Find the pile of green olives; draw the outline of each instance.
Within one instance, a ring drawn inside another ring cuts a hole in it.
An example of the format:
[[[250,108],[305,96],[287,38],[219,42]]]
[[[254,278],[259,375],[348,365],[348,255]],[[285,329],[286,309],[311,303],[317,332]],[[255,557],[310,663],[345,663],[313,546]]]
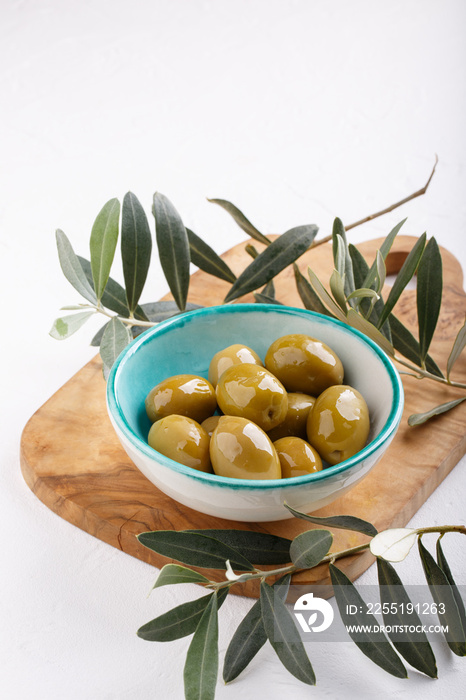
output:
[[[231,478],[254,479],[272,479],[289,478],[317,472],[330,465],[338,464],[360,451],[367,442],[370,428],[369,410],[363,396],[355,389],[343,383],[344,369],[341,361],[334,351],[323,342],[304,334],[289,334],[278,338],[269,346],[263,362],[254,350],[242,344],[231,345],[215,354],[211,360],[207,378],[183,373],[163,380],[150,391],[145,400],[146,412],[152,424],[148,436],[148,443],[153,449],[178,462],[195,469]]]

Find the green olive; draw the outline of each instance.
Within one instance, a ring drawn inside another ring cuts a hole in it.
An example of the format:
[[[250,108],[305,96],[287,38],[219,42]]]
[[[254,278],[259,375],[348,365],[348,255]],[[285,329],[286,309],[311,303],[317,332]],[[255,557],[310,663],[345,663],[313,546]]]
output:
[[[298,437],[288,436],[279,439],[273,443],[278,455],[281,464],[282,478],[289,478],[313,473],[322,470],[322,461],[320,456],[316,450],[304,440]]]
[[[250,420],[266,431],[273,428],[285,419],[288,403],[287,393],[281,382],[266,369],[253,364],[246,363],[232,366],[223,372],[216,387],[217,401],[222,412],[227,415],[240,416]]]
[[[154,449],[177,462],[200,471],[212,472],[210,461],[209,448],[210,439],[206,431],[194,420],[188,417],[172,414],[157,421],[151,426],[148,437],[148,443]]]
[[[210,438],[212,434],[217,425],[220,418],[220,415],[213,415],[206,418],[203,422],[202,420],[201,426],[205,429],[209,436]]]
[[[209,367],[208,378],[212,385],[215,387],[222,373],[231,366],[244,363],[255,364],[259,366],[263,366],[261,359],[254,350],[242,344],[233,344],[218,352],[212,358]]]
[[[246,418],[235,416],[221,416],[210,440],[210,453],[213,470],[218,475],[232,478],[249,479],[281,479],[281,468],[277,453],[271,441],[265,432],[254,423]]]
[[[200,423],[206,418],[214,413],[216,409],[216,402],[215,391],[210,382],[200,376],[188,374],[181,374],[167,378],[154,387],[147,396],[145,402],[146,411],[151,423],[171,414],[183,415],[191,418]]]
[[[314,404],[316,399],[306,394],[289,392],[288,395],[288,408],[284,421],[268,432],[269,437],[273,442],[283,437],[290,436],[300,437],[306,439],[306,427],[308,415]]]
[[[266,354],[265,361],[265,367],[278,378],[289,392],[302,392],[317,396],[329,386],[338,384],[342,384],[344,372],[342,363],[334,351],[322,342],[303,334],[291,334],[279,338],[271,344]]]
[[[332,465],[337,464],[351,457],[363,448],[367,440],[370,427],[369,413],[367,405],[361,394],[355,389],[346,385],[328,387],[318,398],[308,418],[307,427],[307,437],[311,445],[316,448],[323,460]]]

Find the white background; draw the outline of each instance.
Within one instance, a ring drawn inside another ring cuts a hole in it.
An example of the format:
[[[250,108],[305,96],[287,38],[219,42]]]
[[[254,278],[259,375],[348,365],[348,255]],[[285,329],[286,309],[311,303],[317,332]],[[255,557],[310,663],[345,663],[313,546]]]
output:
[[[160,190],[172,200],[187,224],[220,252],[245,238],[226,213],[206,201],[206,196],[233,200],[264,232],[281,232],[295,225],[314,222],[327,234],[335,215],[350,223],[407,195],[424,184],[438,152],[440,165],[427,194],[388,216],[351,232],[352,242],[387,234],[392,225],[408,215],[404,233],[433,235],[466,266],[466,140],[464,128],[466,112],[466,4],[460,0],[322,1],[314,0],[79,0],[0,0],[0,248],[2,297],[1,449],[0,486],[2,537],[0,652],[0,691],[11,700],[142,700],[183,697],[182,670],[189,638],[166,646],[144,642],[134,634],[139,626],[169,608],[201,593],[189,585],[163,589],[146,598],[158,572],[69,525],[42,505],[23,483],[19,466],[20,431],[33,412],[95,353],[87,344],[99,324],[91,325],[63,343],[52,340],[47,333],[61,305],[79,301],[59,269],[54,237],[56,227],[65,230],[78,254],[87,256],[91,224],[103,203],[132,189],[150,213],[151,195]],[[219,677],[217,698],[308,698],[464,698],[466,661],[453,656],[441,641],[434,642],[441,679],[434,682],[412,670],[408,681],[394,679],[370,663],[353,644],[310,645],[309,652],[319,681],[311,690],[285,672],[269,645],[234,684],[225,687]],[[412,526],[457,523],[464,521],[465,459],[413,519]],[[225,603],[220,616],[221,661],[231,635],[252,601],[236,597]],[[465,583],[465,544],[458,535],[443,540],[459,583]],[[143,301],[154,301],[167,291],[163,276],[154,268]],[[398,569],[407,584],[423,581],[416,553]],[[374,566],[359,581],[375,582]]]

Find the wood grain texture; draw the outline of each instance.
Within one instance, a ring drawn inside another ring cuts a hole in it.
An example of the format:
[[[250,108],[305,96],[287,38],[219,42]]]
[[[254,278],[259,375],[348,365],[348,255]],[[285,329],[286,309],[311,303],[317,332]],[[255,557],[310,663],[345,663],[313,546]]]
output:
[[[140,473],[120,446],[107,415],[100,359],[96,357],[79,371],[31,417],[24,429],[21,442],[21,468],[26,483],[42,502],[61,517],[118,549],[158,567],[170,561],[140,545],[135,535],[147,530],[223,528],[253,529],[291,538],[312,526],[298,519],[262,524],[237,523],[201,514],[177,503],[161,492]],[[369,520],[379,529],[404,526],[466,452],[466,402],[453,411],[416,428],[408,428],[407,417],[414,412],[420,412],[461,395],[459,390],[404,376],[405,410],[400,428],[387,453],[367,477],[339,500],[315,514],[321,516],[349,514]],[[464,319],[466,304],[461,267],[452,254],[442,248],[444,268],[444,291],[441,315],[430,353],[444,369],[455,336]],[[189,301],[205,305],[221,303],[230,285],[199,271],[192,276]],[[330,245],[326,244],[307,252],[298,262],[304,275],[309,264],[324,282],[328,280],[333,266]],[[302,306],[296,291],[292,268],[287,268],[276,280],[277,299],[289,305]],[[399,235],[387,260],[388,274],[397,272],[416,239]],[[415,290],[406,290],[397,308],[397,315],[412,331],[416,331]],[[367,553],[340,561],[341,567],[353,581],[372,564],[373,557]],[[292,583],[325,586],[331,595],[327,567],[321,566],[312,571],[295,575]],[[368,541],[365,536],[335,529],[332,552]],[[241,243],[222,256],[238,275],[250,260]],[[383,238],[358,245],[366,259],[372,260]],[[234,587],[233,592],[257,598],[259,588],[252,583]],[[455,367],[455,378],[466,382],[466,359],[464,353]],[[223,578],[222,572],[211,572],[213,580]]]

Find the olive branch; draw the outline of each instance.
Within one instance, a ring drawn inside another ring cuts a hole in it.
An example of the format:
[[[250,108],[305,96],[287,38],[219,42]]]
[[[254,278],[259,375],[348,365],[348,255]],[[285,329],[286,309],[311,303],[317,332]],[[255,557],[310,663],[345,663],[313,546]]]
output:
[[[385,261],[393,243],[405,220],[390,230],[370,267],[355,245],[348,243],[346,232],[391,211],[426,192],[435,171],[437,160],[424,187],[384,209],[346,226],[336,217],[331,234],[317,239],[318,227],[314,224],[296,226],[272,239],[260,232],[234,204],[222,199],[209,199],[229,213],[244,232],[266,247],[261,253],[249,242],[245,249],[253,259],[237,277],[227,264],[201,237],[185,226],[175,207],[165,195],[157,192],[153,195],[152,210],[155,222],[155,239],[160,264],[174,300],[139,304],[150,267],[152,256],[152,234],[144,208],[134,194],[128,191],[121,204],[115,197],[105,204],[95,219],[90,235],[90,260],[77,255],[64,231],[56,230],[56,240],[60,264],[64,275],[86,302],[62,307],[73,313],[56,318],[49,335],[57,339],[68,338],[97,313],[106,318],[106,322],[90,342],[100,349],[105,376],[122,350],[140,332],[170,317],[199,307],[188,301],[191,263],[207,273],[231,284],[223,303],[230,303],[252,291],[257,303],[280,304],[275,294],[274,278],[289,265],[293,266],[297,291],[305,308],[334,317],[362,331],[382,347],[389,356],[401,366],[401,371],[419,379],[428,379],[456,389],[466,389],[466,385],[452,378],[452,370],[466,344],[466,321],[458,330],[444,372],[428,353],[438,320],[443,288],[441,255],[435,238],[420,237],[399,272],[385,302],[381,294],[386,275]],[[331,241],[335,268],[329,280],[330,293],[310,267],[305,278],[296,262],[306,250]],[[394,307],[413,275],[417,275],[417,310],[419,337],[415,338],[394,314]],[[409,424],[416,425],[455,407],[466,398],[462,396],[423,413],[410,416]],[[124,287],[110,276],[119,237],[124,280]]]
[[[292,515],[318,526],[300,534],[292,540],[265,533],[242,530],[210,530],[158,531],[141,533],[137,538],[143,546],[181,563],[168,563],[161,569],[153,589],[180,583],[198,583],[210,592],[200,598],[182,604],[141,626],[137,635],[146,641],[167,642],[193,634],[184,665],[184,686],[186,700],[214,699],[219,667],[218,634],[218,611],[234,585],[256,580],[260,587],[259,599],[252,606],[237,628],[225,653],[222,676],[227,684],[241,674],[268,640],[281,662],[289,672],[304,683],[314,686],[316,677],[295,620],[286,603],[292,575],[327,563],[339,613],[352,640],[370,660],[395,677],[406,678],[408,674],[404,662],[433,679],[438,676],[435,657],[422,625],[417,611],[391,562],[402,562],[416,542],[426,580],[447,642],[452,652],[459,656],[466,656],[466,615],[464,605],[441,546],[441,540],[446,533],[466,534],[465,526],[439,526],[413,529],[405,528],[390,529],[379,533],[371,523],[355,517],[345,515],[323,518],[305,514],[287,506]],[[360,554],[368,550],[376,557],[383,619],[386,629],[397,633],[378,631],[367,632],[363,640],[353,631],[359,624],[379,629],[379,624],[356,587],[336,563],[339,559]],[[330,552],[333,536],[328,527],[356,531],[370,538],[368,542],[337,552]],[[224,570],[225,580],[214,581],[191,567]],[[435,559],[421,540],[428,532],[438,534]],[[350,604],[357,613],[348,613]],[[267,570],[260,568],[265,565],[274,567]]]

